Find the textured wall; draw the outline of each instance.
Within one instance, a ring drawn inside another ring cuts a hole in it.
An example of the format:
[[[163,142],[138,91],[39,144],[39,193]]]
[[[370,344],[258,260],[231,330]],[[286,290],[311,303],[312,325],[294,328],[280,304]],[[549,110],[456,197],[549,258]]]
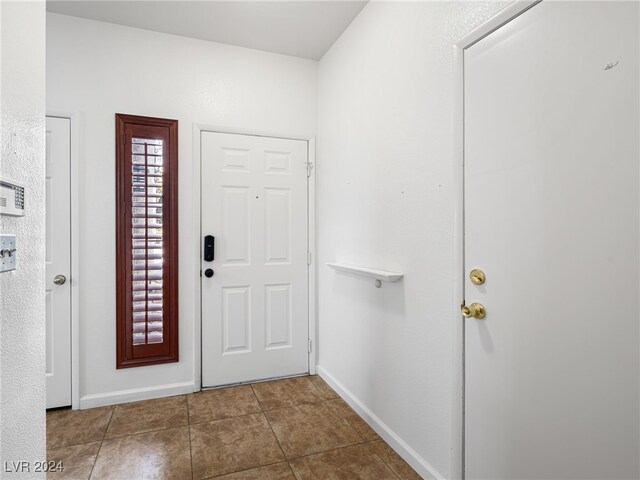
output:
[[[45,212],[44,203],[44,171],[45,11],[45,2],[4,2],[0,2],[0,156],[0,178],[10,180],[25,186],[26,217],[20,218],[0,216],[0,232],[17,235],[18,269],[11,273],[0,273],[0,465],[2,478],[14,476],[6,472],[5,462],[32,462],[45,460],[45,335],[44,260]],[[45,477],[33,472],[16,475],[25,478]]]
[[[450,476],[453,321],[459,321],[459,314],[453,311],[453,238],[454,226],[452,177],[453,167],[453,44],[468,32],[504,7],[509,2],[370,2],[320,62],[319,79],[319,117],[317,182],[319,195],[319,284],[320,366],[346,388],[416,452],[426,466],[424,474]],[[372,281],[337,273],[324,265],[332,260],[405,273],[404,281],[375,288]]]
[[[195,123],[286,134],[299,132],[312,135],[316,130],[317,62],[55,14],[47,14],[47,112],[81,112],[79,160],[79,212],[80,381],[81,403],[88,405],[110,401],[114,392],[131,389],[153,389],[170,385],[188,388],[194,378],[194,328],[199,328],[200,319],[196,307],[196,293],[199,288],[200,246],[197,190],[193,187],[199,183],[193,148],[193,128]],[[179,119],[179,135],[180,363],[116,370],[115,365],[115,162],[114,116],[115,112]]]

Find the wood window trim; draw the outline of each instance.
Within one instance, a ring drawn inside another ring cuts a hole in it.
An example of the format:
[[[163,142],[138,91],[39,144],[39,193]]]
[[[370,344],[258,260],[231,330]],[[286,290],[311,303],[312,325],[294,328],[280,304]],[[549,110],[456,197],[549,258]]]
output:
[[[116,321],[116,369],[174,362],[178,361],[178,168],[178,120],[164,119],[122,114],[116,114],[116,293],[117,310]],[[162,199],[162,343],[133,344],[133,303],[132,198],[132,137],[154,137],[162,130],[163,146]]]

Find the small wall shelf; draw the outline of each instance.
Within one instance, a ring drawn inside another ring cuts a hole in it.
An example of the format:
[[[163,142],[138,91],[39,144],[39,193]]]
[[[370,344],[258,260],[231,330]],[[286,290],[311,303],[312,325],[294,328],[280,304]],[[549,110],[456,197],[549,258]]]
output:
[[[375,279],[375,286],[380,289],[382,281],[394,283],[403,278],[404,274],[362,267],[338,263],[327,263],[326,265],[334,269],[335,270]]]

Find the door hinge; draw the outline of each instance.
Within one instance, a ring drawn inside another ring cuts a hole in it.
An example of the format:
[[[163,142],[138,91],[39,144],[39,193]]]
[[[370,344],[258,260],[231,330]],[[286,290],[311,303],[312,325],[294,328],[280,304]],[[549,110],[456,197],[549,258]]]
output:
[[[312,261],[312,255],[310,251],[308,251],[307,254],[307,264],[310,265],[311,265]]]
[[[311,176],[311,172],[313,167],[313,163],[311,162],[307,162],[305,163],[307,170],[307,177],[309,177]]]
[[[311,353],[312,351],[312,340],[310,339],[308,339],[308,353]]]

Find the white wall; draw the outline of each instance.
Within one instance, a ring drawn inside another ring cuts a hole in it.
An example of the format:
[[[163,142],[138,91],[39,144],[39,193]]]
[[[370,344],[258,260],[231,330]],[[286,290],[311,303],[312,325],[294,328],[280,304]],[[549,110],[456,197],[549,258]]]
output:
[[[320,373],[339,384],[406,444],[405,456],[426,476],[450,476],[451,469],[452,322],[459,321],[459,313],[453,311],[453,119],[453,43],[505,6],[508,2],[469,3],[449,2],[370,2],[320,62],[319,77],[318,185]],[[405,280],[376,289],[371,281],[334,272],[323,264],[332,260],[405,273]],[[410,459],[409,448],[416,454]]]
[[[0,453],[1,477],[44,478],[43,474],[34,473],[14,475],[6,472],[5,462],[30,462],[45,460],[45,321],[44,279],[45,193],[44,131],[45,87],[45,5],[43,1],[25,2],[3,2],[0,7],[0,179],[17,182],[25,187],[26,216],[21,218],[0,216],[0,233],[17,235],[17,271],[0,273]]]
[[[81,112],[79,193],[80,215],[79,261],[80,335],[80,394],[83,407],[130,398],[113,392],[134,389],[136,397],[157,395],[156,387],[173,385],[173,393],[192,390],[194,379],[194,328],[200,328],[196,300],[199,287],[199,215],[197,195],[199,179],[193,155],[193,127],[195,123],[286,134],[299,133],[312,135],[316,132],[317,62],[49,13],[47,19],[47,113]],[[180,350],[180,363],[119,370],[115,369],[115,182],[114,116],[115,112],[179,119],[179,136]]]

